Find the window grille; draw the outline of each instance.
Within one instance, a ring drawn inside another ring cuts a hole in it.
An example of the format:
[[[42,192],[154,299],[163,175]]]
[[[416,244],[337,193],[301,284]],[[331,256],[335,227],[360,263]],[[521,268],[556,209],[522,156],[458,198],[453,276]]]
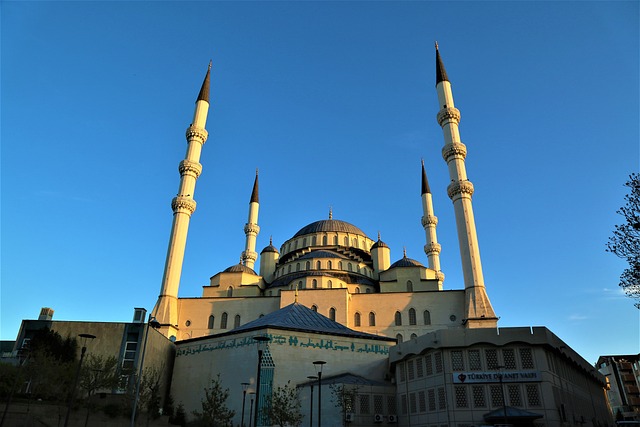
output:
[[[409,324],[412,325],[416,325],[416,312],[414,308],[410,308],[409,313]]]
[[[452,369],[457,371],[461,371],[465,369],[464,367],[463,356],[462,351],[458,350],[455,350],[451,352]]]
[[[523,369],[534,369],[534,365],[531,348],[519,348],[521,363]]]
[[[511,406],[517,407],[521,407],[522,405],[522,398],[520,390],[520,386],[516,384],[517,385],[508,385],[507,387],[510,405]]]
[[[528,406],[533,407],[538,407],[542,406],[539,391],[538,385],[534,384],[527,384],[526,387]]]
[[[438,388],[438,406],[440,410],[446,409],[447,405],[446,404],[446,397],[445,390],[443,387],[439,387],[441,388]]]
[[[400,312],[398,311],[396,311],[395,316],[395,325],[397,326],[401,326],[402,324],[402,316]]]
[[[409,380],[413,380],[415,379],[415,375],[414,362],[413,360],[409,360],[407,363],[408,377]]]
[[[455,393],[456,405],[457,408],[467,408],[468,406],[467,391],[466,386],[456,386],[454,389]]]
[[[428,401],[428,405],[429,411],[435,411],[436,409],[435,389],[430,389],[428,391],[427,389]]]
[[[373,398],[374,413],[378,414],[382,414],[384,412],[383,403],[383,396],[381,395],[374,395]]]
[[[404,366],[403,364],[398,364],[398,369],[400,380],[400,382],[405,382],[406,380],[406,378]]]
[[[331,307],[329,311],[329,316],[330,320],[335,321],[336,316],[336,312],[335,308]]]
[[[472,370],[481,370],[482,368],[481,364],[480,351],[478,350],[470,350],[468,351],[469,363],[469,369]]]
[[[487,367],[489,370],[493,370],[497,369],[498,366],[497,351],[496,349],[485,349],[485,355],[487,362]]]
[[[397,413],[397,405],[396,396],[392,395],[388,396],[387,397],[387,411],[389,415],[396,415]]]
[[[491,385],[490,388],[491,406],[495,408],[496,407],[500,407],[504,406],[502,398],[502,393],[501,386],[497,385]]]
[[[406,415],[407,413],[407,397],[404,393],[402,396],[401,394],[401,411],[403,415]]]
[[[486,403],[485,390],[484,386],[472,386],[472,390],[474,406],[476,408],[484,408],[486,407]]]
[[[361,317],[360,313],[356,312],[354,315],[354,326],[356,327],[360,327],[361,325]]]
[[[416,394],[414,393],[410,393],[409,397],[410,407],[410,412],[413,414],[417,412],[417,405]]]
[[[516,369],[516,364],[515,353],[514,349],[503,349],[502,351],[505,369]]]
[[[443,370],[442,355],[441,353],[435,353],[434,357],[435,359],[435,367],[436,373],[442,373]]]
[[[423,390],[421,391],[419,391],[418,396],[419,412],[422,413],[426,412],[426,398],[425,391]]]
[[[240,315],[236,315],[234,319],[234,328],[236,328],[240,326],[241,321],[241,317]]]
[[[431,323],[431,319],[430,312],[427,310],[425,310],[423,314],[424,318],[424,324],[426,325],[430,325]]]
[[[432,355],[431,354],[427,354],[425,357],[426,375],[429,376],[433,375],[432,359]]]
[[[376,326],[376,324],[375,313],[371,312],[369,314],[369,326]]]
[[[226,312],[224,313],[223,313],[221,317],[221,321],[220,328],[223,329],[227,329],[227,320],[228,316]]]
[[[416,362],[416,366],[417,376],[418,378],[422,378],[424,375],[424,368],[423,361],[422,357],[418,357],[415,362]]]
[[[370,395],[366,394],[359,395],[360,410],[360,414],[364,414],[366,415],[371,413],[370,402]]]

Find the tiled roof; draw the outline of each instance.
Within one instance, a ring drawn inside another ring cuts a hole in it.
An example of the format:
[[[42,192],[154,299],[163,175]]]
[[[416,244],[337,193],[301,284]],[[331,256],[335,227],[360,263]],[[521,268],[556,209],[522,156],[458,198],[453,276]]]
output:
[[[251,330],[267,328],[274,328],[343,336],[357,338],[361,338],[385,340],[389,340],[391,338],[365,333],[357,332],[320,314],[301,304],[295,302],[289,305],[230,331],[234,333]]]
[[[236,264],[224,270],[224,272],[241,272],[250,274],[257,275],[255,271],[252,269],[244,265],[240,264]]]
[[[321,250],[316,250],[318,251],[313,251],[300,257],[299,259],[322,258],[332,258],[349,259],[348,257],[338,253],[329,251]]]
[[[398,267],[424,267],[424,265],[417,261],[412,259],[408,258],[406,256],[392,264],[389,268],[390,269]]]

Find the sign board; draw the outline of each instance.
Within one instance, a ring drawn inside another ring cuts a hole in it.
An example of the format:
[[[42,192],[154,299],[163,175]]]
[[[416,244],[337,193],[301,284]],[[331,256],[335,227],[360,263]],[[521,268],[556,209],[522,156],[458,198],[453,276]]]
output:
[[[517,371],[499,372],[491,371],[487,372],[479,371],[471,371],[469,372],[453,372],[453,383],[457,384],[478,383],[499,383],[502,375],[502,382],[508,383],[519,382],[538,382],[542,381],[541,373],[538,371]]]

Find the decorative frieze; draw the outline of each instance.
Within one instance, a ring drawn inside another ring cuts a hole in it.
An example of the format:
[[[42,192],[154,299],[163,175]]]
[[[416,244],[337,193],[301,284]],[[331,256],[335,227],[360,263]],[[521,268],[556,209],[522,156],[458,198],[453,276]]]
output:
[[[432,254],[439,254],[441,251],[441,245],[437,243],[433,242],[429,243],[424,246],[424,250],[427,256],[431,255]]]
[[[461,116],[460,111],[454,107],[446,107],[442,109],[437,113],[437,121],[441,127],[449,123],[459,124]]]
[[[471,197],[474,191],[474,186],[470,181],[466,180],[464,181],[455,181],[450,184],[447,189],[447,192],[450,199],[453,199],[455,196],[460,195]]]
[[[204,144],[208,137],[208,132],[203,128],[196,127],[192,125],[187,128],[186,133],[186,138],[188,143],[195,141]]]
[[[179,171],[181,176],[186,175],[194,177],[196,180],[202,172],[202,166],[200,163],[184,159],[179,164]]]
[[[257,224],[247,223],[246,223],[244,227],[244,230],[245,234],[251,234],[255,236],[259,233],[260,229],[260,228]]]
[[[454,142],[445,145],[442,150],[442,156],[445,161],[448,162],[453,159],[459,159],[463,160],[466,158],[467,152],[466,146],[460,142]]]
[[[171,205],[174,213],[186,213],[190,215],[194,212],[196,208],[196,204],[195,200],[187,197],[181,196],[177,196],[172,199]]]
[[[423,226],[423,228],[427,228],[429,226],[436,226],[438,223],[438,219],[436,216],[430,215],[427,215],[423,216],[421,221]]]

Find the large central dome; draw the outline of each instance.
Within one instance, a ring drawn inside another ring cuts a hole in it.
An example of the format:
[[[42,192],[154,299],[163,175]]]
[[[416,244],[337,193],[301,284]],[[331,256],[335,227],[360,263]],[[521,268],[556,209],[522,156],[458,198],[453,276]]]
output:
[[[327,220],[320,220],[307,225],[301,229],[293,236],[294,238],[300,236],[320,232],[339,232],[362,235],[366,237],[367,235],[357,227],[349,223],[339,220],[329,219]]]

